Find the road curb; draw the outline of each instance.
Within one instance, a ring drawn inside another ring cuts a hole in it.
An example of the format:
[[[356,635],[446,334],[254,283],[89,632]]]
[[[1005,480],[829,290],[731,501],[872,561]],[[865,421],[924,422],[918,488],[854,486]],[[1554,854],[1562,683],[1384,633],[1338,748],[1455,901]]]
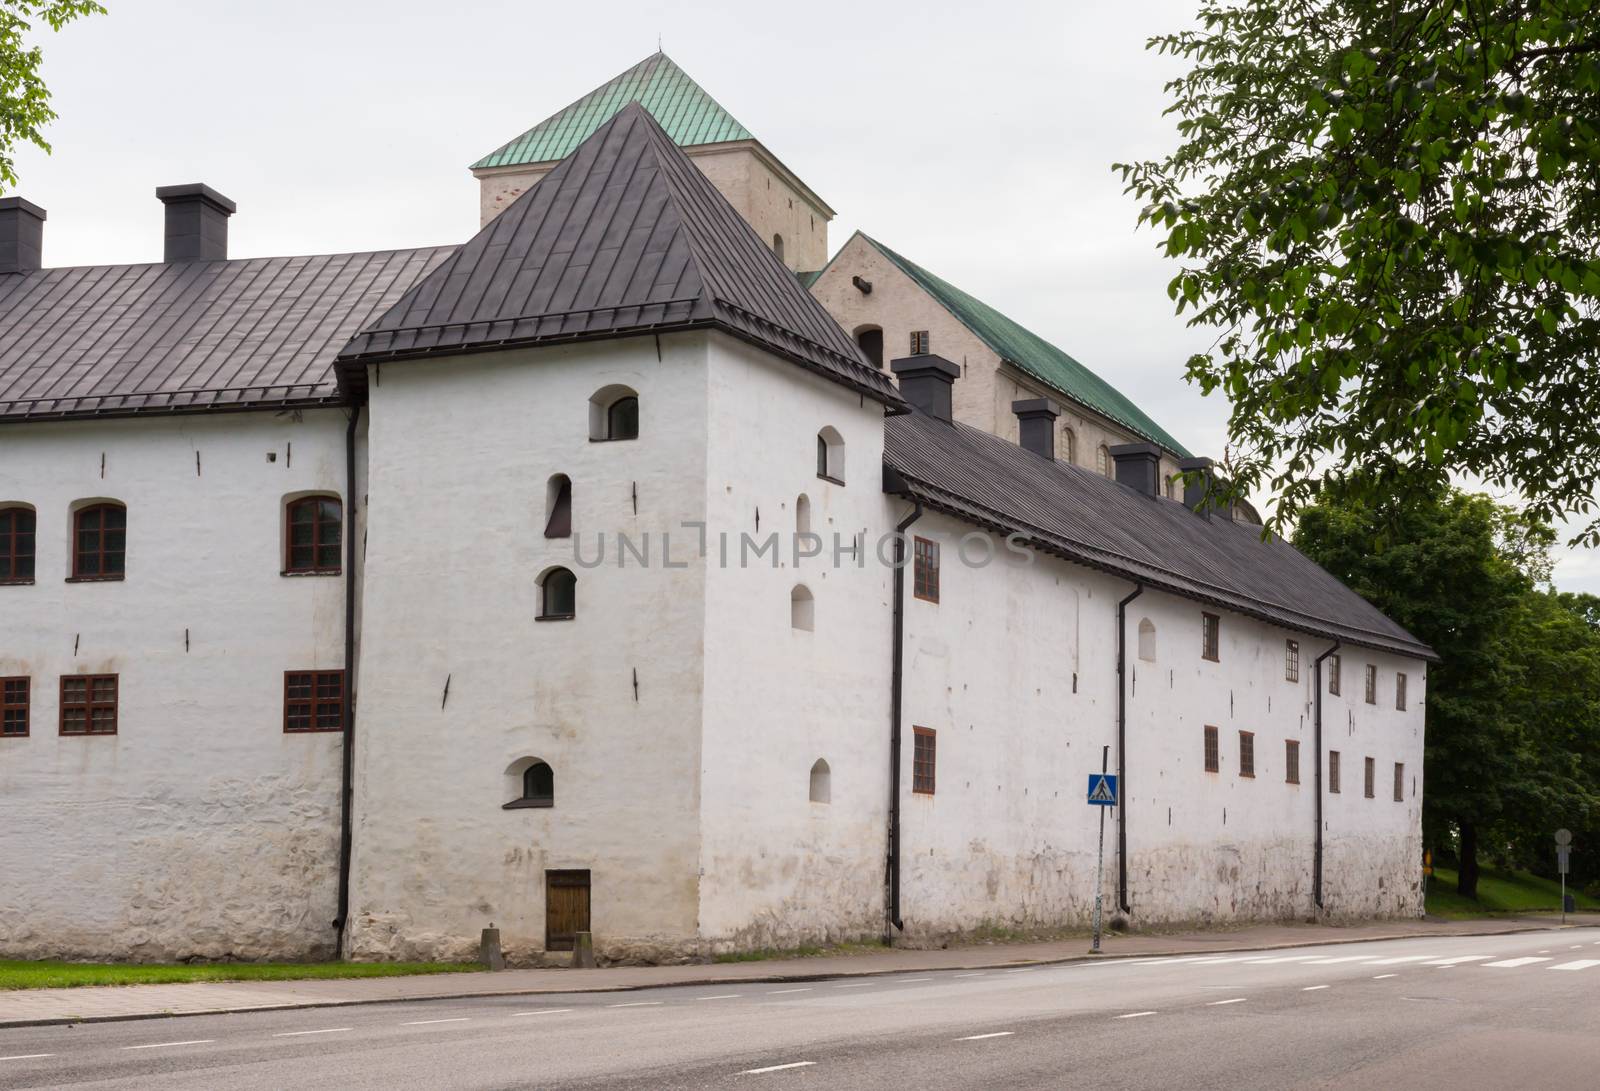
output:
[[[722,986],[812,982],[848,978],[876,978],[911,973],[935,973],[1124,961],[1140,959],[1219,955],[1413,939],[1465,938],[1569,930],[1593,925],[1552,923],[1436,935],[1408,933],[1233,947],[1219,947],[1203,951],[1181,950],[1131,952],[1126,954],[1073,955],[1057,958],[980,961],[947,966],[781,974],[752,977],[714,977],[696,980],[571,987],[547,987],[405,996],[314,1000],[277,1004],[255,1004],[180,1011],[165,1010],[114,1014],[13,1020],[0,1020],[1,1029],[132,1021],[383,1004],[424,1003],[437,1001],[564,994],[607,994],[692,986]],[[81,986],[85,988],[141,988],[137,986]],[[7,990],[22,993],[31,990]]]

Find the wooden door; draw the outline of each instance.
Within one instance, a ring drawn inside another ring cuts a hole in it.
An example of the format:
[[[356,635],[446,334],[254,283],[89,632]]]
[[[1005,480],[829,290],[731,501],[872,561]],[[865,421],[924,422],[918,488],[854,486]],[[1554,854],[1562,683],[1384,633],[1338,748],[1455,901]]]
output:
[[[573,950],[576,933],[590,931],[590,872],[586,870],[550,870],[546,872],[547,882],[546,900],[547,904],[546,950],[553,951]]]

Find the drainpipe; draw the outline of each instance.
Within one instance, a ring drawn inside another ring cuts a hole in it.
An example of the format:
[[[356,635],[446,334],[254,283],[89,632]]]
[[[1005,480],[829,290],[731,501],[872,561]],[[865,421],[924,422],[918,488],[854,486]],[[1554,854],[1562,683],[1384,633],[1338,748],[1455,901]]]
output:
[[[1315,797],[1315,827],[1313,881],[1314,903],[1317,909],[1323,908],[1323,866],[1324,856],[1323,779],[1324,757],[1323,753],[1322,682],[1322,663],[1342,647],[1342,641],[1337,641],[1314,660],[1314,745],[1316,766],[1314,779]]]
[[[888,921],[896,931],[904,931],[900,910],[900,823],[903,668],[905,532],[922,514],[921,501],[914,501],[913,511],[896,526],[894,583],[893,590],[893,644],[891,694],[891,740],[889,791],[888,882],[889,891]]]
[[[1143,593],[1143,584],[1136,584],[1135,589],[1117,604],[1117,677],[1118,685],[1117,708],[1118,784],[1117,822],[1118,826],[1118,905],[1123,913],[1132,912],[1128,894],[1127,837],[1126,728],[1126,653],[1125,626],[1126,606]]]
[[[344,702],[342,732],[342,775],[340,801],[341,820],[337,918],[334,923],[336,930],[336,959],[344,958],[345,928],[348,916],[352,841],[353,754],[354,709],[356,578],[356,534],[357,520],[356,437],[361,408],[358,404],[352,407],[346,435],[345,564]]]

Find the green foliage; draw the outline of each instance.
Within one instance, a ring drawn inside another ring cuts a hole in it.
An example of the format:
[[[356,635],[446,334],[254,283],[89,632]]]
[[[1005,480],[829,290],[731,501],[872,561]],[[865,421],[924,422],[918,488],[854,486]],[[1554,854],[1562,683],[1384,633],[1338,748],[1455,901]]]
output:
[[[11,989],[213,981],[244,981],[380,977],[476,971],[483,968],[476,963],[360,963],[342,962],[320,963],[240,963],[152,964],[78,963],[49,960],[0,960],[0,990]]]
[[[12,152],[19,144],[30,143],[48,152],[51,147],[43,137],[42,128],[57,116],[50,104],[50,95],[40,73],[42,54],[39,47],[28,40],[39,20],[55,32],[71,21],[92,14],[103,14],[106,9],[94,0],[0,0],[0,189],[15,186],[18,182]]]
[[[1465,898],[1454,891],[1457,874],[1449,868],[1436,868],[1426,894],[1426,912],[1435,916],[1459,919],[1506,913],[1545,911],[1560,911],[1560,883],[1524,872],[1485,869],[1480,879],[1477,899]],[[1600,910],[1600,892],[1578,894],[1569,886],[1569,893],[1574,893],[1579,911]]]
[[[1211,349],[1190,359],[1187,373],[1207,394],[1221,389],[1232,402],[1227,476],[1238,494],[1265,487],[1277,495],[1274,526],[1287,526],[1329,474],[1368,500],[1429,494],[1457,470],[1519,491],[1541,523],[1595,511],[1594,468],[1600,461],[1600,389],[1592,362],[1600,331],[1600,8],[1589,0],[1446,0],[1425,4],[1395,0],[1204,0],[1197,29],[1153,38],[1149,48],[1188,61],[1188,72],[1167,84],[1180,141],[1166,158],[1115,167],[1143,206],[1139,221],[1166,232],[1162,248],[1182,266],[1168,287],[1179,312],[1219,332]],[[1592,519],[1579,538],[1600,543],[1600,519]]]

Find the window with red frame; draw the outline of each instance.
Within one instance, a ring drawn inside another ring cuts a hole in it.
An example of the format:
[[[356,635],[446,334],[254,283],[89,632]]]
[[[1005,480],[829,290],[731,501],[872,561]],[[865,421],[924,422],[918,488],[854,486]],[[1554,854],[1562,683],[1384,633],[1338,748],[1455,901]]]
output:
[[[914,541],[914,593],[916,598],[934,603],[939,603],[940,585],[940,547],[938,543],[918,536]]]
[[[117,733],[118,722],[118,675],[67,675],[61,677],[59,734],[64,735],[113,735]]]
[[[913,792],[920,794],[934,794],[936,785],[936,731],[914,726],[913,783]]]
[[[289,574],[308,574],[337,575],[341,570],[341,548],[342,514],[341,502],[337,498],[326,496],[311,496],[292,501],[287,506],[287,528],[284,573]]]
[[[31,681],[28,676],[0,678],[0,737],[24,737],[30,734],[30,697]]]
[[[119,504],[99,504],[79,509],[75,514],[73,577],[77,579],[122,579],[125,573],[125,550],[126,508]]]
[[[33,583],[35,570],[36,513],[30,509],[22,507],[0,508],[0,583]]]
[[[1204,731],[1204,768],[1206,772],[1219,772],[1220,764],[1219,729],[1213,726],[1205,726]]]
[[[1255,774],[1254,755],[1254,733],[1246,731],[1239,731],[1239,775],[1243,777],[1254,778]]]
[[[289,733],[339,731],[343,729],[345,689],[342,671],[295,671],[285,672],[284,732]]]

